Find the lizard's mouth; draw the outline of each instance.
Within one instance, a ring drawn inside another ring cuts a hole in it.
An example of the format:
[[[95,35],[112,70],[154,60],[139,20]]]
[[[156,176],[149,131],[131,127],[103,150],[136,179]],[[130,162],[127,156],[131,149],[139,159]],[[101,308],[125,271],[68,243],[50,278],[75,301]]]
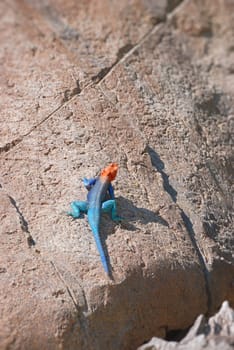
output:
[[[106,167],[106,168],[101,171],[101,176],[103,177],[107,177],[110,182],[114,180],[117,174],[118,168],[118,164],[116,163],[111,163],[111,164]]]

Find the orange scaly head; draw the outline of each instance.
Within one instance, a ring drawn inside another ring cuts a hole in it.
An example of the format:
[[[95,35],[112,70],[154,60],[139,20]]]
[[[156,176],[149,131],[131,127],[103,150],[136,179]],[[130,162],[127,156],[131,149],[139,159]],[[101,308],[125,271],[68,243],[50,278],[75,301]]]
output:
[[[117,174],[118,168],[118,164],[116,163],[112,163],[109,165],[101,171],[100,177],[107,178],[110,182],[114,180]]]

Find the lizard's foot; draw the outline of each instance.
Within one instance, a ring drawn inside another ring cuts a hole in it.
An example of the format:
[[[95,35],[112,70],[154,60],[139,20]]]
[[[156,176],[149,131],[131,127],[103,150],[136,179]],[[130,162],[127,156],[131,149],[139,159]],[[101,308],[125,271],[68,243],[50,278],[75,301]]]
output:
[[[64,210],[63,210],[59,213],[61,213],[61,215],[71,216],[71,217],[75,218],[73,212]]]
[[[124,218],[120,216],[112,216],[112,220],[115,221],[119,222],[124,221]]]
[[[87,202],[77,201],[75,201],[70,204],[72,210],[68,212],[67,211],[67,215],[73,217],[75,219],[80,217],[81,213],[87,213]]]
[[[108,201],[103,202],[102,207],[102,211],[108,213],[106,212],[110,212],[111,213],[111,217],[113,221],[121,221],[124,219],[122,218],[121,217],[117,215],[116,205],[116,201],[114,200],[106,200]]]
[[[73,214],[75,213],[71,212],[67,212],[69,211],[65,212],[65,215],[70,216],[75,219],[76,218],[80,217]]]

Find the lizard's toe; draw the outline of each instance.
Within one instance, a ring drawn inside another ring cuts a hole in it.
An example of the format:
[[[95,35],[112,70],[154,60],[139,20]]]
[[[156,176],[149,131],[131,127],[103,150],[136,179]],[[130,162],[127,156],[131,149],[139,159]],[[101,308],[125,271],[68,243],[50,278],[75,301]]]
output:
[[[114,222],[115,221],[120,222],[120,221],[124,221],[124,218],[120,216],[116,216],[112,218]]]

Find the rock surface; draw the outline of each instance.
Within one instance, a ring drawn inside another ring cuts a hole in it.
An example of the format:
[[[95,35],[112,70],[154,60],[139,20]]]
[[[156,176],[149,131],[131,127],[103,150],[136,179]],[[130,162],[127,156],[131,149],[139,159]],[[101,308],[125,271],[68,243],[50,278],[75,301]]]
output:
[[[233,224],[231,217],[233,205],[233,156],[234,80],[233,71],[234,4],[232,0],[198,1],[105,1],[5,0],[0,2],[0,76],[1,96],[0,165],[1,169],[0,186],[0,349],[134,349],[154,335],[163,337],[171,330],[188,328],[199,314],[213,313],[225,299],[234,304]],[[105,275],[86,219],[73,221],[63,214],[73,199],[84,199],[86,195],[81,182],[82,177],[95,175],[110,161],[117,161],[121,166],[115,185],[119,214],[127,219],[117,226],[104,215],[101,226],[102,239],[112,268],[114,280],[109,280]]]
[[[200,350],[204,349],[209,350],[232,350],[234,345],[234,310],[229,306],[228,302],[224,302],[221,308],[217,314],[209,319],[207,323],[203,315],[198,316],[198,317],[189,331],[185,338],[184,338],[179,342],[168,342],[162,339],[156,338],[152,338],[152,340],[146,344],[138,348],[138,350],[184,350],[188,349],[193,350]]]

